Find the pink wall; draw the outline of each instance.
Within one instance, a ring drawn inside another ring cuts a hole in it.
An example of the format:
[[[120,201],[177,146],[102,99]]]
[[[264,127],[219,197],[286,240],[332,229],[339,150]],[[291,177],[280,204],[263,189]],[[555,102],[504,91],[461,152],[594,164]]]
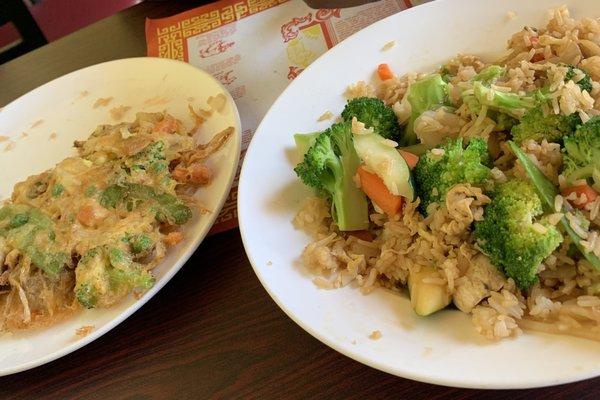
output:
[[[119,11],[141,2],[141,0],[43,0],[38,4],[34,5],[31,9],[31,12],[49,41],[55,40],[72,32],[99,20],[114,14]]]
[[[114,14],[119,11],[141,2],[143,0],[42,0],[41,2],[30,7],[31,12],[40,27],[50,42],[99,20]],[[18,39],[18,33],[12,26],[2,26],[0,29],[0,48]]]

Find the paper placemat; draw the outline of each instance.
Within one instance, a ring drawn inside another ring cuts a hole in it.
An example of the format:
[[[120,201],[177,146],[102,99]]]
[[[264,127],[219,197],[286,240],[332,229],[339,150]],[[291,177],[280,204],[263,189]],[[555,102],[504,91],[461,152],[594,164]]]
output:
[[[242,160],[253,133],[270,106],[289,83],[319,56],[347,37],[374,22],[428,0],[384,0],[355,7],[339,9],[312,9],[300,0],[222,0],[169,17],[160,19],[146,19],[147,54],[153,56],[182,60],[209,72],[229,90],[239,109],[242,125]],[[239,174],[238,170],[231,192],[211,232],[215,233],[237,227],[237,187]]]

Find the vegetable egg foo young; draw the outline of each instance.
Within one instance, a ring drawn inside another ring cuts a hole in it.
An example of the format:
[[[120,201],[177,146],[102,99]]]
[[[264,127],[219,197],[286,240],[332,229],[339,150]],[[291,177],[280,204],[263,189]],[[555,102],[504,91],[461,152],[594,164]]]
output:
[[[198,146],[192,132],[186,132],[180,122],[167,113],[138,113],[134,122],[98,126],[87,140],[74,142],[78,155],[66,158],[51,169],[17,184],[10,199],[0,209],[0,330],[10,330],[50,324],[80,308],[109,307],[131,293],[138,295],[154,285],[152,270],[166,254],[167,248],[185,239],[180,227],[190,220],[199,206],[192,196],[196,188],[210,184],[212,171],[204,162],[225,144],[234,131],[233,126],[217,134],[207,143]]]
[[[378,66],[376,83],[357,82],[346,90],[347,103],[338,122],[322,132],[294,135],[301,161],[294,169],[299,178],[316,192],[295,216],[293,224],[316,238],[302,253],[302,262],[318,276],[313,281],[321,288],[330,289],[352,284],[366,294],[377,286],[408,293],[415,314],[426,316],[450,306],[470,315],[477,331],[490,340],[515,336],[525,329],[600,340],[600,22],[600,18],[573,19],[565,6],[552,10],[546,28],[526,27],[512,36],[502,59],[491,63],[471,55],[458,55],[433,72],[397,76],[388,64]]]

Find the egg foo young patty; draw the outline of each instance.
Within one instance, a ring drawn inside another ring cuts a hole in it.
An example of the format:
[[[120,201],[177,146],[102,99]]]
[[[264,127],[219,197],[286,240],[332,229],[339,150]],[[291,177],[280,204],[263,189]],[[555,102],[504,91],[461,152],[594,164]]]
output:
[[[191,195],[195,189],[211,184],[212,171],[205,163],[206,159],[225,144],[235,129],[231,127],[217,134],[207,143],[198,145],[192,132],[186,132],[181,122],[166,113],[138,113],[134,122],[98,126],[87,140],[74,142],[78,155],[61,160],[55,167],[16,184],[11,197],[0,209],[0,330],[7,331],[35,326],[49,325],[81,308],[102,308],[112,306],[131,293],[138,295],[152,287],[155,281],[152,270],[165,256],[167,249],[185,238],[180,228],[193,217],[196,205]]]

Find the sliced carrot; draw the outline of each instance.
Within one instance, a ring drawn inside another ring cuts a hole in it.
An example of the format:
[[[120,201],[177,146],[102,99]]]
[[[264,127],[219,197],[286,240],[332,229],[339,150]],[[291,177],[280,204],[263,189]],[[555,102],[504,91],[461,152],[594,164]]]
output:
[[[170,115],[166,114],[163,119],[159,121],[154,125],[153,130],[154,132],[165,133],[169,133],[167,134],[173,133],[177,131],[178,125],[177,120]]]
[[[394,75],[391,69],[388,64],[384,63],[383,63],[378,66],[377,71],[379,78],[383,81],[391,79],[395,76]]]
[[[146,135],[135,135],[127,138],[122,143],[123,152],[127,155],[132,155],[136,154],[148,146],[148,144],[152,143],[152,139]]]
[[[364,230],[361,230],[357,231],[352,231],[348,232],[349,235],[361,240],[370,242],[374,240],[374,236],[370,231]]]
[[[595,201],[598,196],[598,192],[590,186],[586,184],[577,185],[565,188],[562,192],[562,195],[566,198],[573,193],[576,193],[578,199],[569,201],[575,207],[581,209],[585,209],[586,205]]]
[[[399,149],[398,151],[404,159],[408,165],[410,169],[413,169],[417,164],[419,160],[419,156],[405,150]]]
[[[531,61],[532,62],[534,63],[539,62],[545,60],[545,56],[541,53],[537,53],[532,56]],[[530,44],[531,42],[530,48],[533,48],[538,45],[539,41],[539,37],[535,36],[530,38]]]
[[[539,37],[535,36],[530,38],[531,47],[532,47],[536,46],[539,42]]]
[[[403,203],[403,198],[400,196],[392,194],[385,185],[382,179],[375,174],[367,171],[363,165],[360,165],[357,171],[360,179],[361,188],[370,199],[387,214],[391,216],[397,215],[401,210]]]
[[[212,171],[205,165],[199,162],[197,162],[185,167],[182,165],[177,165],[171,173],[173,179],[180,183],[190,183],[198,185],[206,185],[211,182],[212,175]]]
[[[164,236],[163,241],[166,245],[172,246],[180,242],[184,239],[183,233],[179,231],[173,231]]]
[[[544,55],[540,53],[535,53],[531,59],[531,62],[535,63],[538,62],[545,60],[545,59]]]
[[[103,207],[94,201],[90,201],[83,205],[79,210],[76,215],[77,220],[83,225],[89,227],[95,226],[103,220],[108,216],[108,211]]]

